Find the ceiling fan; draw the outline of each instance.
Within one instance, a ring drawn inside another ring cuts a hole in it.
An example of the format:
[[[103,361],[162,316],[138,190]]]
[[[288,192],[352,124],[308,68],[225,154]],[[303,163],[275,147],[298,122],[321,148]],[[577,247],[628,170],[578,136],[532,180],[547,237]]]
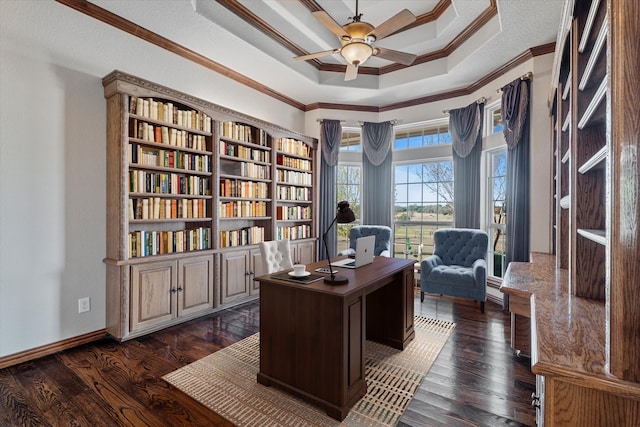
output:
[[[308,60],[334,54],[340,54],[348,63],[345,76],[345,81],[352,80],[357,77],[358,67],[372,56],[374,56],[405,65],[410,65],[416,60],[416,55],[385,48],[373,46],[375,42],[416,21],[416,16],[407,9],[403,10],[376,27],[366,22],[361,21],[362,14],[358,14],[358,0],[356,0],[356,8],[355,15],[351,18],[351,22],[341,27],[325,10],[311,12],[317,19],[340,39],[343,47],[295,57],[296,60]]]

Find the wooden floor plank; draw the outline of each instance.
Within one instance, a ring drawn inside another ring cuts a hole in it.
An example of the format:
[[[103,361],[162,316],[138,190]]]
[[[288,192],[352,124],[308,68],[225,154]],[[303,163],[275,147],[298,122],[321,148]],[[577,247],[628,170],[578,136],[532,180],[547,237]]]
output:
[[[252,302],[122,343],[106,340],[88,344],[34,361],[0,370],[0,426],[47,425],[144,426],[231,426],[228,422],[162,380],[163,375],[251,335],[259,330],[259,302]],[[449,426],[523,426],[535,424],[535,411],[530,405],[530,395],[535,389],[535,378],[529,368],[529,360],[516,357],[509,348],[509,315],[495,304],[487,303],[486,312],[481,313],[477,302],[427,295],[423,304],[417,295],[415,306],[416,315],[455,322],[457,326],[398,425],[404,427]]]

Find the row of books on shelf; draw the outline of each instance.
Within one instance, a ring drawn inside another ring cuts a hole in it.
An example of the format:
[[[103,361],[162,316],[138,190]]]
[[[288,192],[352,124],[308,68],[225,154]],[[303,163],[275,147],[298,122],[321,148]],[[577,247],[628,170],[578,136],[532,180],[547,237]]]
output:
[[[171,102],[162,101],[151,98],[144,98],[131,96],[130,99],[129,113],[154,120],[161,121],[206,132],[212,132],[212,119],[206,114],[196,110],[180,107],[175,105]]]
[[[278,138],[276,141],[276,150],[300,156],[309,157],[311,156],[311,147],[302,141],[291,138]]]
[[[219,233],[220,241],[220,248],[232,247],[236,247],[248,245],[257,244],[264,241],[265,237],[265,227],[253,226],[251,227],[247,227],[240,229],[220,231]]]
[[[311,226],[307,224],[301,224],[303,225],[289,226],[280,226],[276,227],[276,234],[275,239],[278,240],[284,239],[295,240],[300,239],[309,238],[313,237],[311,233]]]
[[[132,198],[128,200],[129,220],[150,219],[178,219],[201,218],[206,218],[207,214],[206,199],[165,199],[158,197],[151,197],[147,198]]]
[[[246,142],[252,143],[263,146],[268,146],[268,134],[263,130],[247,125],[230,121],[226,121],[224,122],[219,122],[219,133],[220,137],[224,137]]]
[[[312,167],[312,164],[310,160],[290,157],[278,153],[277,158],[277,164],[282,166],[300,169],[311,171]]]
[[[290,186],[278,185],[276,188],[276,197],[278,200],[289,201],[312,201],[312,189],[308,187],[302,187]]]
[[[243,201],[224,202],[220,202],[219,207],[219,216],[222,218],[235,218],[258,217],[264,217],[269,216],[267,209],[267,203],[263,201],[257,201],[241,200]]]
[[[276,206],[276,220],[307,220],[311,219],[311,215],[312,211],[310,206]]]
[[[220,197],[232,197],[255,198],[264,199],[268,198],[268,184],[264,182],[259,182],[231,179],[220,179]]]
[[[155,126],[146,122],[135,119],[130,119],[129,138],[138,139],[144,141],[159,143],[184,148],[188,148],[207,152],[206,139],[205,135],[194,134],[184,130],[176,129],[165,126]]]
[[[259,179],[270,179],[271,174],[269,166],[264,165],[260,165],[252,163],[241,162],[236,164],[231,170],[231,174],[240,176],[245,177]]]
[[[278,169],[277,172],[278,177],[278,181],[285,182],[291,184],[306,185],[313,186],[313,176],[311,173],[286,170]]]
[[[224,141],[220,141],[219,152],[221,155],[225,155],[239,158],[249,160],[264,162],[270,162],[270,152],[264,150],[247,147],[245,146],[228,143]]]
[[[129,233],[127,241],[128,254],[128,258],[144,257],[156,255],[186,252],[211,249],[211,229],[206,227],[199,227],[194,229],[174,231],[136,231]]]
[[[187,175],[182,175],[174,173],[168,173],[152,172],[141,170],[131,170],[129,173],[129,191],[133,193],[146,193],[206,196],[211,196],[210,179],[206,177]]]
[[[144,147],[135,143],[129,144],[129,162],[134,164],[182,169],[203,172],[211,172],[210,156],[183,152],[179,150],[167,150]]]

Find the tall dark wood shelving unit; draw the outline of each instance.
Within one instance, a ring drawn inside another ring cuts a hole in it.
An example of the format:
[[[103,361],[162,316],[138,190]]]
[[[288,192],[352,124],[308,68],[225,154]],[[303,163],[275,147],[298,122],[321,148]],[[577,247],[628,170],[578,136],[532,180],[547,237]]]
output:
[[[640,146],[640,92],[637,88],[640,77],[640,3],[620,0],[568,0],[556,54],[555,82],[550,107],[554,130],[555,272],[549,270],[548,286],[532,285],[532,369],[539,379],[535,402],[539,405],[538,425],[635,426],[640,418],[640,245],[640,203],[640,167],[638,161]],[[514,284],[513,292],[518,292],[519,286]]]

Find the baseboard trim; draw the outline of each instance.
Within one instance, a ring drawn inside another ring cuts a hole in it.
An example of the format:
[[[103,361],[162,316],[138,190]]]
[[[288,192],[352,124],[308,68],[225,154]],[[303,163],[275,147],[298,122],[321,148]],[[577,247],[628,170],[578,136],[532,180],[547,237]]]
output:
[[[496,296],[492,295],[488,293],[487,296],[487,301],[494,303],[500,306],[503,306],[503,300],[500,298]]]
[[[40,358],[49,355],[65,350],[105,338],[107,335],[106,329],[102,329],[96,331],[77,336],[28,350],[21,352],[15,353],[11,355],[0,357],[0,369],[15,365]]]

